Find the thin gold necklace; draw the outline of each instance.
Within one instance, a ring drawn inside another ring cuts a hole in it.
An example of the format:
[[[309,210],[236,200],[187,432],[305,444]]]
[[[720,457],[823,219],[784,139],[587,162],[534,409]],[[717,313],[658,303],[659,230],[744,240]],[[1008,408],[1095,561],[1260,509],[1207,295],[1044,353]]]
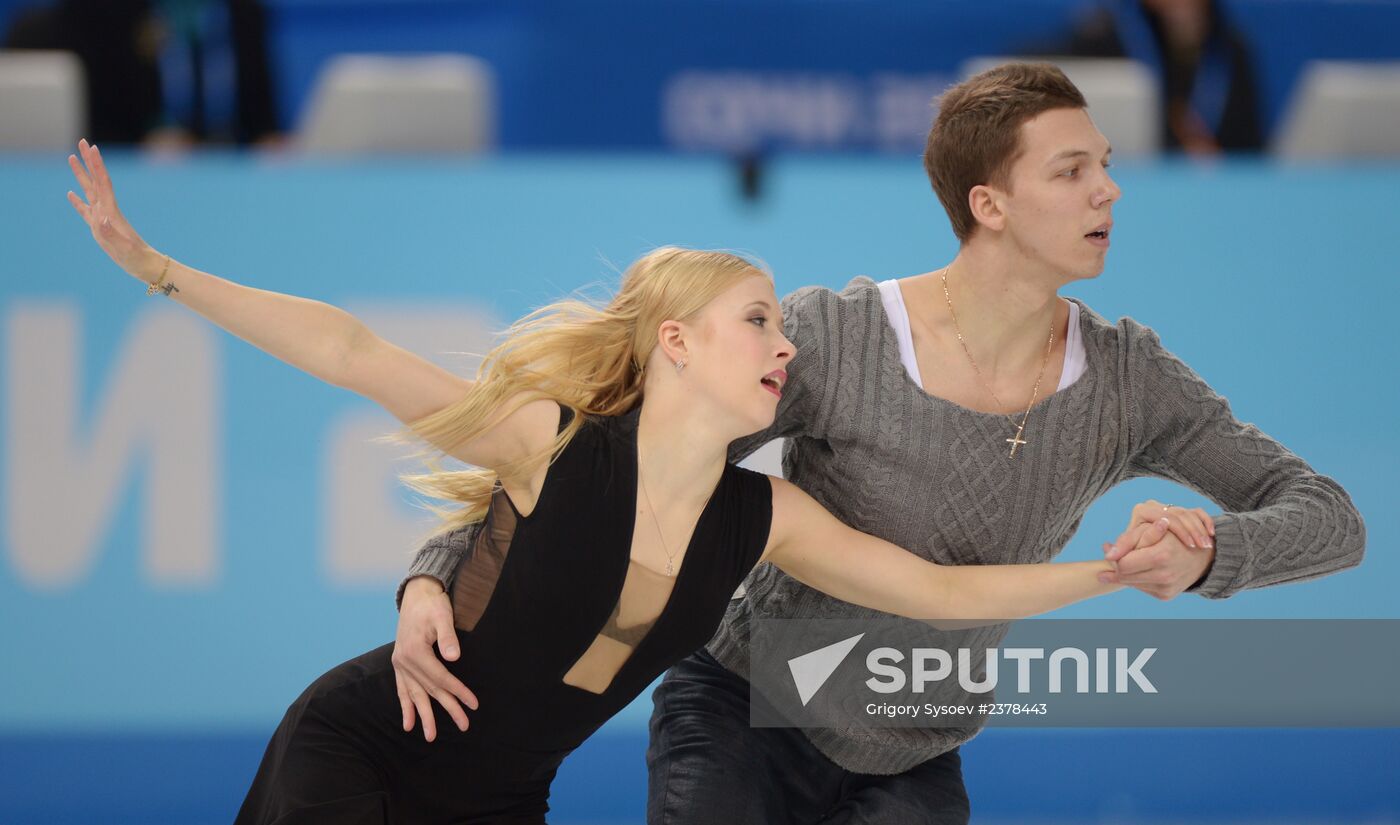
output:
[[[675,553],[671,551],[662,531],[649,495],[641,469],[641,462],[639,457],[638,464],[638,476],[651,518],[663,546],[663,550],[667,556],[666,576],[674,576],[674,561]]]
[[[1037,396],[1054,342],[1054,322],[1052,318],[1047,346],[1035,384],[1020,423],[1016,424],[1013,414],[1005,414],[1018,431],[1014,436],[1004,440],[1011,444],[1010,457],[1014,458],[1018,447],[1030,443],[1021,438],[1031,409]],[[949,266],[944,267],[941,273],[942,286],[954,325],[957,338],[962,348],[973,367],[978,379],[1000,409],[1006,406],[997,396],[983,376],[964,339],[952,303],[947,281]]]

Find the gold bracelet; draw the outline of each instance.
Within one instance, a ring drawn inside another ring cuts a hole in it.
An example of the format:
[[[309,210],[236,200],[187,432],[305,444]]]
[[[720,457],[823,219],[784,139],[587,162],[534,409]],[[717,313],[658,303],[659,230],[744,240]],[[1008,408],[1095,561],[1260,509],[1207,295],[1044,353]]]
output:
[[[168,296],[174,288],[173,284],[163,286],[171,261],[171,256],[165,255],[165,262],[160,275],[156,282],[150,284],[146,292],[147,296],[152,296],[162,291]]]

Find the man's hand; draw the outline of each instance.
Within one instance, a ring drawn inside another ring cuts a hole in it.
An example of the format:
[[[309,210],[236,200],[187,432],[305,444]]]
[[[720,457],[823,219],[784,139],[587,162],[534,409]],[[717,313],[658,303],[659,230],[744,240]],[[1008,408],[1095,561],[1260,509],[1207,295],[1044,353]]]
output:
[[[1114,542],[1103,546],[1106,559],[1117,562],[1117,572],[1101,574],[1100,581],[1133,587],[1161,600],[1170,600],[1192,586],[1206,574],[1214,560],[1214,522],[1201,509],[1189,510],[1149,500],[1135,507],[1127,530]],[[1166,520],[1169,529],[1156,541],[1142,541],[1152,534],[1141,531],[1141,525]]]
[[[431,577],[421,576],[414,579],[406,586],[400,612],[395,645],[392,656],[405,733],[413,730],[416,717],[422,719],[425,741],[432,742],[436,737],[435,721],[431,703],[434,698],[440,703],[463,732],[469,725],[462,703],[475,710],[479,707],[478,699],[463,683],[450,673],[434,653],[433,644],[438,644],[443,659],[454,662],[459,656],[451,603],[440,583]]]

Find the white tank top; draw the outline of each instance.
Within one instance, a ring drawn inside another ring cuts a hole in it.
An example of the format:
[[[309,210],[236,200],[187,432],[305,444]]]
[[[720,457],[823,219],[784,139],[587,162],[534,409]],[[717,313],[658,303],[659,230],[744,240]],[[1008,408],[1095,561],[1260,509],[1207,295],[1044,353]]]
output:
[[[878,283],[885,312],[895,333],[902,363],[913,382],[922,390],[923,388],[920,371],[916,360],[908,312],[903,300],[902,291],[896,278]],[[1069,301],[1069,315],[1064,364],[1056,391],[1063,390],[1072,384],[1084,373],[1086,366],[1086,355],[1079,327],[1079,306],[1075,301]]]

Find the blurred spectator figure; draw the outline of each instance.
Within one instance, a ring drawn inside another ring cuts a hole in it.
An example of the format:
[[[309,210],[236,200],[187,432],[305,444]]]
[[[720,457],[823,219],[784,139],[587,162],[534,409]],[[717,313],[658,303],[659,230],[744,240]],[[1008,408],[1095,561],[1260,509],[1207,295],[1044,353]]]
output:
[[[1266,144],[1260,120],[1258,90],[1252,54],[1240,32],[1232,26],[1219,0],[1111,0],[1087,16],[1076,28],[1068,42],[1050,50],[1055,53],[1083,57],[1129,57],[1149,67],[1162,83],[1164,148],[1205,155],[1228,151],[1261,151]]]
[[[75,52],[85,66],[90,134],[94,142],[175,145],[209,141],[245,144],[275,140],[278,130],[267,41],[267,14],[260,0],[62,0],[20,11],[3,39],[5,48],[59,49]]]
[[[162,54],[161,66],[168,111],[174,120],[198,141],[234,142],[242,145],[275,140],[278,128],[267,38],[267,12],[261,0],[156,0],[155,5],[169,29],[170,42]]]
[[[161,87],[157,60],[161,36],[148,0],[63,0],[52,4],[27,8],[18,13],[4,39],[5,48],[66,50],[78,54],[86,76],[88,132],[97,143],[137,143],[161,123]]]

